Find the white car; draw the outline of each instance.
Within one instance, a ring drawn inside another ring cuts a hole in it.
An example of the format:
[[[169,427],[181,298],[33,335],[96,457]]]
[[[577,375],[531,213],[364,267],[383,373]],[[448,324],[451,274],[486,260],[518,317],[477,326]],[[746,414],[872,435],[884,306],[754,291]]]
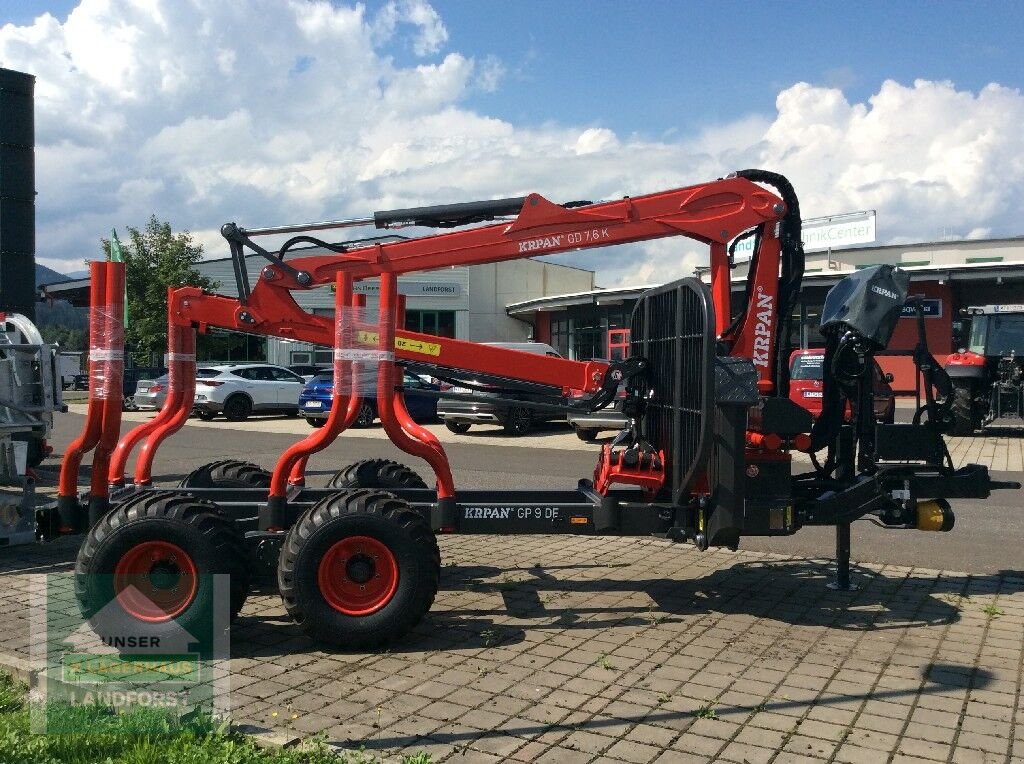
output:
[[[283,413],[294,416],[298,414],[298,398],[304,384],[304,378],[281,366],[258,363],[244,363],[201,367],[197,370],[196,389],[193,410],[200,419],[211,420],[220,412],[230,421],[243,421],[254,413]]]

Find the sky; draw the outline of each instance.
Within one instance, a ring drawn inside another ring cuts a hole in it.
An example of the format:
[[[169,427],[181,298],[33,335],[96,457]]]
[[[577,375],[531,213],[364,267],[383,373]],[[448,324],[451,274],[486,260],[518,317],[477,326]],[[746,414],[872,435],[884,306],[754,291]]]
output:
[[[794,183],[805,218],[874,208],[880,244],[1024,235],[1024,48],[1024,3],[950,2],[770,3],[445,0],[384,0],[359,4],[317,0],[0,0],[0,66],[36,75],[37,260],[61,272],[81,270],[113,228],[142,227],[152,214],[194,235],[210,258],[227,255],[218,227],[231,219],[246,227],[370,216],[375,210],[540,193],[553,201],[612,199],[705,182],[737,169],[759,167],[783,173]],[[595,270],[601,286],[655,283],[688,274],[707,258],[704,246],[676,238],[562,255],[555,260]]]

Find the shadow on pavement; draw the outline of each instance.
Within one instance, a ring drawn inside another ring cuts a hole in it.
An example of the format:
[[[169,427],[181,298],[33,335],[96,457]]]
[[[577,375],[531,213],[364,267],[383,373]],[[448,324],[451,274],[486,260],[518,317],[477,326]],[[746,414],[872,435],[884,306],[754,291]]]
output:
[[[479,649],[516,644],[525,640],[525,630],[505,624],[499,625],[487,618],[466,619],[441,611],[428,613],[416,628],[397,642],[375,651],[396,654]],[[299,627],[284,614],[268,617],[242,614],[231,626],[231,657],[255,657],[272,659],[297,653],[318,653],[323,655],[344,654],[362,655],[368,651],[347,651],[313,643]]]
[[[845,630],[879,630],[950,624],[960,620],[958,601],[970,584],[973,591],[998,590],[1002,581],[1002,592],[1024,590],[1024,573],[1009,570],[990,575],[941,575],[935,579],[893,577],[854,565],[851,576],[858,589],[850,592],[833,591],[826,586],[833,579],[833,568],[825,561],[741,561],[699,578],[681,581],[674,579],[615,579],[612,571],[603,579],[562,579],[550,572],[560,568],[497,569],[498,581],[487,566],[451,566],[443,569],[441,587],[501,595],[503,607],[454,609],[450,614],[468,619],[510,616],[539,621],[527,628],[552,629],[592,629],[650,624],[654,618],[662,622],[703,613],[741,614],[781,621],[793,625],[822,625]],[[584,603],[559,606],[554,601],[590,595],[627,594],[646,594],[652,602],[591,608]],[[513,572],[527,570],[532,578],[514,580],[509,577]],[[566,566],[561,569],[600,568],[606,565]],[[594,620],[598,614],[615,617]]]
[[[552,573],[609,567],[595,564],[503,569],[485,565],[449,566],[442,569],[441,591],[501,596],[501,604],[494,607],[459,607],[457,600],[446,610],[435,608],[411,634],[387,648],[390,653],[461,650],[520,643],[529,632],[649,628],[709,613],[748,615],[798,626],[821,626],[846,631],[883,631],[948,625],[960,621],[960,598],[968,589],[1008,592],[1007,581],[1024,588],[1024,575],[1010,570],[994,575],[942,575],[934,579],[889,577],[872,570],[854,567],[853,578],[859,589],[840,593],[826,587],[833,574],[828,564],[819,561],[741,562],[694,580],[660,579],[618,580],[611,577],[585,580],[563,579]],[[271,657],[317,648],[283,613],[270,616],[242,615],[232,629],[233,655]],[[606,595],[646,594],[650,600],[633,604],[593,605],[561,601]],[[276,596],[273,582],[267,581],[263,593]],[[512,573],[529,572],[528,579],[511,579]]]
[[[577,731],[600,732],[627,724],[670,724],[679,733],[684,732],[699,719],[697,711],[654,707],[648,713],[605,715],[597,715],[586,721],[554,724],[523,722],[520,726],[505,725],[495,730],[437,731],[429,735],[383,736],[360,740],[360,745],[372,750],[405,749],[431,743],[455,745],[469,745],[478,740],[515,736],[528,738],[556,731],[573,732]],[[732,705],[712,704],[716,718],[725,718],[737,724],[752,714],[785,712],[795,708],[821,707],[870,700],[881,701],[944,693],[968,688],[978,690],[991,684],[993,676],[987,669],[953,664],[931,664],[923,669],[919,686],[905,689],[878,689],[858,694],[825,694],[810,702],[771,695],[758,705]],[[880,761],[887,755],[879,753]]]

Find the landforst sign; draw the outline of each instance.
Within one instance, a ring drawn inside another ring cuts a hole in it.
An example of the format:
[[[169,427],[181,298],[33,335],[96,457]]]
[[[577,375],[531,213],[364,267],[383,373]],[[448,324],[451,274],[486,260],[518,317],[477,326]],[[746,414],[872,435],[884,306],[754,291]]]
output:
[[[198,583],[212,594],[206,599],[198,618],[193,618],[187,629],[172,618],[147,623],[125,617],[124,604],[129,597],[135,609],[147,594],[131,587],[114,596],[87,619],[80,613],[74,593],[74,576],[50,575],[40,582],[33,596],[32,629],[37,638],[32,647],[32,661],[46,679],[40,683],[46,701],[32,706],[31,727],[34,733],[86,734],[94,731],[82,721],[88,717],[60,711],[62,707],[101,705],[121,712],[133,707],[147,707],[171,720],[189,719],[193,723],[204,720],[211,725],[228,716],[230,687],[228,631],[229,611],[229,583],[226,576],[206,576]],[[160,608],[159,601],[149,601],[151,608]]]
[[[455,282],[400,281],[398,285],[398,291],[401,295],[420,297],[459,297],[462,293],[462,285]],[[379,282],[375,281],[362,281],[355,284],[353,291],[358,294],[365,294],[375,296],[379,295],[380,287]]]

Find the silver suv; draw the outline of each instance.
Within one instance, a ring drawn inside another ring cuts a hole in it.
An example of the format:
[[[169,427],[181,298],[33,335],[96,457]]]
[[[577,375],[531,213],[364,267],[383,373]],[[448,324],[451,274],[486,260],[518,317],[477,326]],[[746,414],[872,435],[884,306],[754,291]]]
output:
[[[254,413],[283,413],[293,416],[298,415],[298,399],[305,382],[303,378],[284,367],[268,364],[249,364],[208,365],[197,369],[196,389],[193,410],[200,419],[211,420],[220,412],[230,421],[243,421]]]

